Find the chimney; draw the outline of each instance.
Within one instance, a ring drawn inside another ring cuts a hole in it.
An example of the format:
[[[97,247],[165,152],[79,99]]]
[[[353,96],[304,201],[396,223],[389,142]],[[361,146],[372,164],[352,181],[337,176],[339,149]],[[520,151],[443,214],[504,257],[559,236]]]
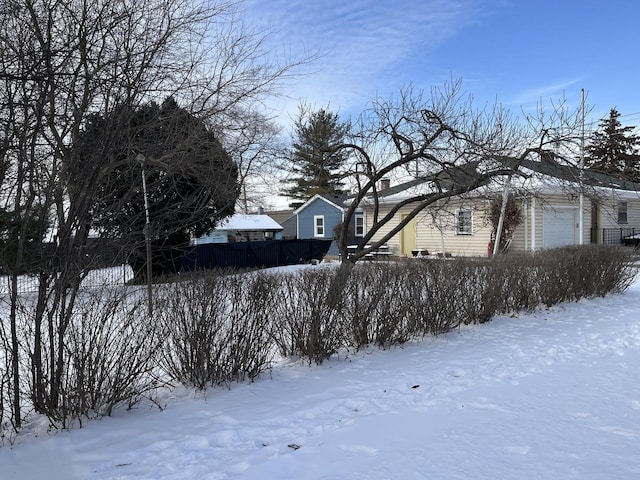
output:
[[[390,185],[390,179],[381,179],[380,182],[379,190],[381,191],[389,189]]]
[[[554,163],[554,158],[555,156],[553,152],[545,150],[540,152],[540,158],[542,163]]]

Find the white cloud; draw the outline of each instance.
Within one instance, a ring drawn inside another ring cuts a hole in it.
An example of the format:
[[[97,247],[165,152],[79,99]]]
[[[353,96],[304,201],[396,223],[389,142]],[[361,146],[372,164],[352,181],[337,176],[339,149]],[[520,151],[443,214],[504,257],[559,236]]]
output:
[[[551,98],[557,98],[562,96],[566,90],[579,84],[582,79],[570,79],[568,80],[563,80],[552,84],[539,86],[525,90],[516,95],[514,99],[511,103],[525,104]]]
[[[482,13],[480,0],[434,0],[430,1],[410,0],[390,1],[350,0],[318,0],[313,2],[278,0],[247,0],[245,4],[248,19],[272,30],[270,45],[274,50],[288,51],[301,56],[317,50],[321,57],[308,67],[313,73],[292,85],[288,92],[290,99],[284,102],[285,111],[292,113],[301,98],[313,104],[328,105],[340,111],[358,111],[377,93],[384,95],[396,91],[406,83],[408,69],[415,72],[416,66],[425,66],[430,53],[438,45],[475,21]]]
[[[518,92],[505,103],[515,109],[514,113],[521,109],[526,112],[533,112],[541,106],[545,106],[558,105],[560,101],[567,101],[566,106],[577,108],[581,100],[580,92],[582,80],[581,78],[562,80],[545,85],[541,85]]]

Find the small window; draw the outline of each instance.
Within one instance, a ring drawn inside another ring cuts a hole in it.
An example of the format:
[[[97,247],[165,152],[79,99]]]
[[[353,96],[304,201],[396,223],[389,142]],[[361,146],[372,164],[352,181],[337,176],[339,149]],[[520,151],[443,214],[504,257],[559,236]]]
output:
[[[316,215],[318,216],[314,216],[314,236],[317,237],[324,237],[325,235],[325,229],[324,216],[322,215]]]
[[[363,237],[364,235],[364,217],[362,214],[359,214],[355,215],[355,236],[358,237]]]
[[[628,222],[627,211],[628,205],[626,201],[619,201],[617,207],[617,211],[618,223],[621,224],[627,224]]]
[[[472,224],[473,222],[473,213],[471,209],[460,209],[456,211],[455,218],[455,230],[457,235],[469,235],[473,234]]]

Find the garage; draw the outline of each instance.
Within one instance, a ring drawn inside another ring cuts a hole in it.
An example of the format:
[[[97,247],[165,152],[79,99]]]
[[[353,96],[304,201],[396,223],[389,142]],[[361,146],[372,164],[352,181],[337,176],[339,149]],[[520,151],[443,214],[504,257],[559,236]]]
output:
[[[572,245],[577,243],[578,224],[578,209],[573,207],[549,207],[543,209],[543,248],[552,248],[567,245]]]

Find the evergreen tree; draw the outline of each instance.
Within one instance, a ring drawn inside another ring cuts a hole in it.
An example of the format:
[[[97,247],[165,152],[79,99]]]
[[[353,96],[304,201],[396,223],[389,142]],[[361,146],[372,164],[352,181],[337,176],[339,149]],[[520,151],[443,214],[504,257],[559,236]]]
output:
[[[343,143],[345,136],[349,133],[350,127],[349,123],[339,121],[338,115],[323,109],[309,113],[302,106],[296,121],[291,162],[289,172],[294,176],[287,181],[293,185],[282,193],[294,200],[289,204],[293,208],[297,208],[314,195],[319,194],[343,194],[340,171],[346,160],[346,155],[341,151],[336,151],[336,146]]]
[[[592,134],[589,145],[587,146],[585,162],[588,169],[635,181],[640,180],[640,157],[639,153],[640,143],[640,137],[632,133],[634,126],[623,126],[619,120],[620,114],[616,109],[612,108],[608,117],[601,120],[597,131]]]
[[[12,273],[34,273],[41,265],[42,257],[45,253],[46,245],[44,241],[45,234],[50,226],[46,214],[41,206],[34,205],[28,210],[9,211],[0,207],[0,270],[3,274]]]
[[[130,246],[129,260],[137,277],[143,281],[145,273],[145,236],[147,209],[150,220],[149,231],[153,246],[153,275],[161,275],[177,271],[179,258],[192,236],[199,236],[213,229],[220,220],[232,214],[239,194],[237,166],[205,122],[179,106],[171,97],[160,104],[153,103],[137,106],[119,105],[106,116],[93,115],[76,142],[76,148],[80,149],[79,163],[67,165],[69,174],[76,182],[89,181],[95,184],[91,211],[92,227],[107,237],[118,239]],[[82,174],[92,162],[103,166],[98,178],[87,178]],[[72,185],[71,190],[73,199],[76,188]],[[144,170],[145,183],[140,182]]]

